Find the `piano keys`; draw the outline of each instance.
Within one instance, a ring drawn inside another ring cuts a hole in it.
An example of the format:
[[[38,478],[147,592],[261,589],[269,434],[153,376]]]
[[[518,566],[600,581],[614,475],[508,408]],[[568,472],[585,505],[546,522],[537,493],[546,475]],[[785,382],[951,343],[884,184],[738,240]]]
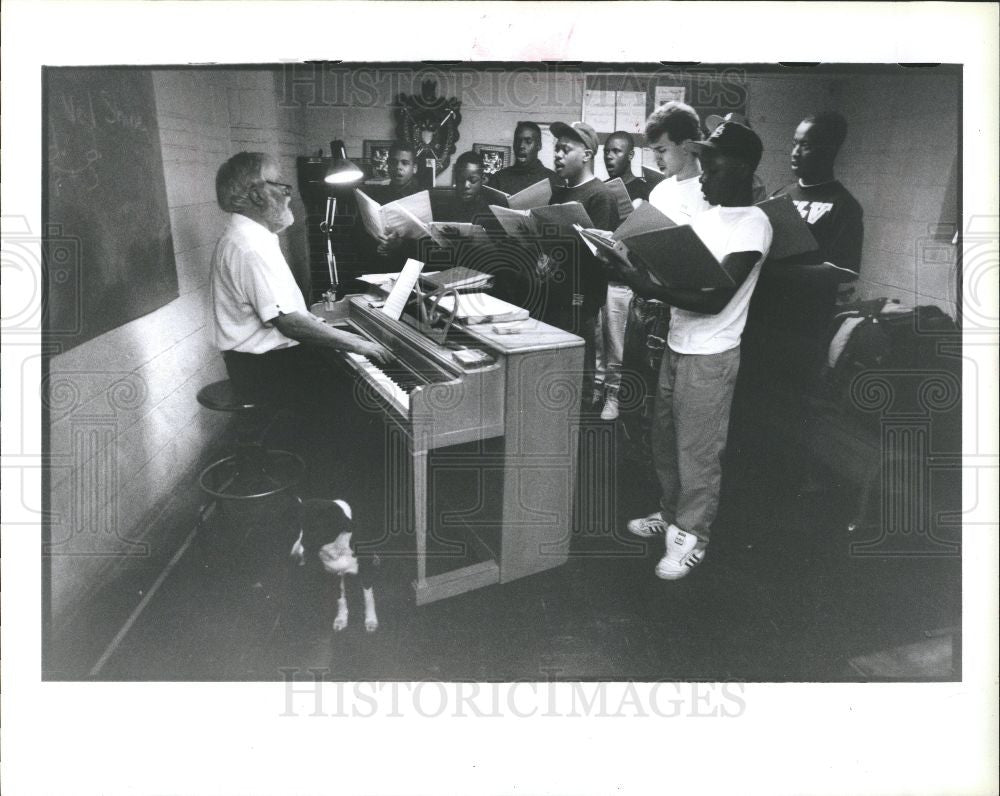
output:
[[[349,352],[338,356],[378,397],[385,413],[404,434],[412,468],[413,530],[416,542],[415,602],[420,605],[495,583],[503,583],[560,565],[568,559],[576,475],[578,416],[582,383],[583,339],[535,321],[529,330],[514,335],[493,332],[492,325],[455,325],[443,344],[422,333],[411,319],[393,320],[378,310],[376,296],[349,296],[332,312],[317,303],[311,311],[389,348],[398,360],[386,367]],[[428,455],[431,451],[480,440],[503,442],[481,467],[501,473],[502,485],[495,522],[500,536],[482,561],[433,575],[427,572],[427,539],[442,519],[429,513]]]

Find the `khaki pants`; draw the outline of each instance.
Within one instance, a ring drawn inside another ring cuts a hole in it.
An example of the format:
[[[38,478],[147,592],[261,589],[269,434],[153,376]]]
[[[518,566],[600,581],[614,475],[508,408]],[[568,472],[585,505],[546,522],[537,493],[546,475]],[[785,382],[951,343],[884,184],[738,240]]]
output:
[[[707,542],[718,508],[721,485],[721,458],[727,442],[731,405],[740,362],[740,350],[738,346],[722,353],[707,355],[684,355],[666,348],[661,363],[653,421],[652,442],[654,462],[662,491],[661,508],[665,519]]]

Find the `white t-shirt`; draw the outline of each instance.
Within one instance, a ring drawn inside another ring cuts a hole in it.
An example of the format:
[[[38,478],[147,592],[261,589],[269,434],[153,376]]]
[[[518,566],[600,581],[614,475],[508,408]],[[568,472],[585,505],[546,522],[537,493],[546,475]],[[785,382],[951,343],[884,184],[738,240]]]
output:
[[[691,226],[719,262],[730,253],[753,251],[762,253],[752,270],[723,310],[716,315],[697,313],[672,307],[668,344],[675,352],[685,354],[711,354],[724,352],[739,345],[753,291],[758,280],[762,262],[766,257],[772,241],[772,227],[765,213],[757,207],[729,207],[715,206],[691,219]]]
[[[658,210],[666,215],[678,224],[690,223],[691,218],[710,207],[701,190],[700,177],[696,176],[679,181],[673,176],[658,183],[652,190],[649,197],[649,202]]]
[[[210,311],[214,327],[214,342],[221,351],[233,350],[256,354],[299,344],[269,323],[280,314],[292,312],[309,313],[304,300],[280,249],[278,237],[260,224],[244,216],[234,213],[213,254],[210,277]]]

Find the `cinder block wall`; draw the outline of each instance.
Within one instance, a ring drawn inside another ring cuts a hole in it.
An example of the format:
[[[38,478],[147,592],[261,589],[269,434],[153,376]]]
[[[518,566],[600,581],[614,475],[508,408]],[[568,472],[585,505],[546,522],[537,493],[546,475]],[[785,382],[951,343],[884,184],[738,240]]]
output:
[[[152,511],[168,500],[178,482],[225,427],[228,418],[200,407],[195,398],[199,387],[226,375],[221,357],[213,347],[207,321],[207,279],[213,248],[229,217],[216,206],[214,180],[218,165],[239,149],[260,149],[279,156],[288,183],[294,183],[294,158],[303,148],[298,112],[281,105],[273,70],[177,70],[152,70],[179,287],[179,298],[153,312],[50,359],[52,481],[51,615],[55,634],[71,622],[77,606],[130,562],[162,552],[148,531]],[[287,256],[298,270],[307,268],[301,222],[282,237]]]
[[[858,291],[861,298],[887,296],[911,304],[934,304],[954,317],[956,297],[956,247],[951,243],[957,221],[959,116],[960,87],[957,76],[933,76],[920,69],[901,70],[899,75],[862,77],[843,81],[838,87],[840,109],[850,122],[849,136],[838,162],[840,178],[854,193],[865,210],[865,238],[862,275]]]

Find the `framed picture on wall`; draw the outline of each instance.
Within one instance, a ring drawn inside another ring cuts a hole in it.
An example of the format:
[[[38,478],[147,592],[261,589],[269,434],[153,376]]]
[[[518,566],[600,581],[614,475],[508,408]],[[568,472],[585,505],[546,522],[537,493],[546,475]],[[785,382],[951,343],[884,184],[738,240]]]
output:
[[[375,140],[365,139],[363,143],[363,158],[366,174],[366,181],[384,181],[389,179],[388,162],[389,149],[393,142],[392,140]]]
[[[498,171],[511,165],[512,157],[512,150],[511,146],[475,143],[473,146],[473,151],[481,155],[484,163],[484,169],[486,176],[491,175]]]

